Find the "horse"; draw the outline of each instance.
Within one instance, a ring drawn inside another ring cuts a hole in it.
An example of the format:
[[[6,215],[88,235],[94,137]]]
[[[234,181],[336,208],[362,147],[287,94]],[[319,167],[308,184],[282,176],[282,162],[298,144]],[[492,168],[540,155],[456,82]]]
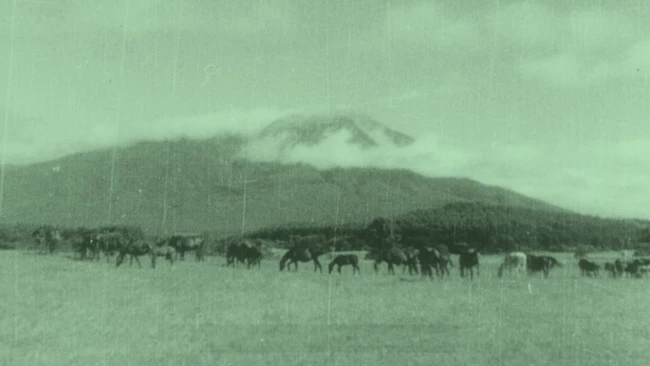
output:
[[[448,253],[441,253],[440,249],[432,247],[421,248],[419,252],[418,258],[421,268],[421,276],[428,276],[433,280],[433,268],[436,272],[436,276],[444,278],[445,272],[449,277],[449,271],[447,268],[447,264],[451,262]]]
[[[650,260],[641,258],[641,259],[638,258],[628,263],[624,270],[630,277],[633,276],[639,278],[645,273],[647,273],[650,269]]]
[[[408,269],[410,275],[414,274],[412,273],[418,274],[418,260],[419,250],[412,247],[407,247],[403,251],[407,258],[407,260],[403,268],[403,275],[406,271]]]
[[[258,264],[258,268],[261,267],[261,262],[262,254],[261,247],[262,243],[258,241],[254,243],[247,240],[244,240],[238,243],[233,243],[228,246],[226,255],[227,259],[227,265],[236,265],[235,261],[242,263],[247,262],[247,267],[250,269],[251,265]]]
[[[601,267],[600,265],[593,262],[591,262],[583,258],[578,263],[582,275],[585,276],[591,277],[592,273],[594,275],[598,275]]]
[[[142,267],[138,257],[144,255],[150,255],[152,268],[155,268],[156,256],[153,248],[151,244],[142,240],[130,240],[129,242],[125,241],[121,243],[116,261],[116,267],[119,267],[122,263],[124,258],[128,253],[130,256],[130,265],[132,265],[134,257],[140,268]]]
[[[615,264],[614,264],[610,262],[606,262],[604,265],[604,269],[605,271],[610,273],[613,278],[616,278],[617,274]]]
[[[556,266],[560,267],[562,266],[554,257],[550,256],[539,256],[528,254],[527,257],[527,269],[529,274],[532,274],[536,272],[543,272],[544,278],[548,278],[549,273],[552,268]]]
[[[168,245],[162,244],[164,245],[152,247],[154,246],[149,246],[152,251],[152,267],[155,268],[156,262],[156,257],[164,257],[173,265],[176,252],[174,248]]]
[[[325,243],[327,242],[326,237],[322,235],[308,235],[306,236],[298,237],[290,236],[290,242],[292,246],[280,260],[280,271],[284,271],[285,265],[288,269],[293,262],[296,272],[298,267],[298,262],[303,262],[314,261],[314,271],[319,270],[322,274],[322,267],[318,259],[319,256],[327,252]]]
[[[512,252],[505,255],[503,263],[500,266],[497,274],[498,278],[502,278],[503,274],[503,269],[507,267],[510,273],[512,273],[512,268],[515,268],[518,277],[520,272],[524,272],[527,267],[527,257],[525,253],[521,252]]]
[[[351,265],[353,268],[353,276],[356,271],[360,276],[360,269],[358,265],[359,260],[357,255],[351,254],[345,255],[338,255],[329,263],[329,268],[330,275],[335,265],[339,266],[337,269],[340,275],[341,273],[341,267],[345,265]]]
[[[36,241],[39,246],[39,254],[46,253],[53,254],[57,246],[61,242],[62,238],[58,230],[49,228],[39,228],[32,233],[32,238],[36,240]]]
[[[97,258],[99,260],[99,254],[102,250],[104,252],[107,262],[109,261],[111,256],[118,251],[125,239],[122,233],[113,231],[114,232],[102,232],[95,234],[91,237],[91,245],[94,245]]]
[[[614,262],[615,272],[615,277],[618,276],[622,276],[624,272],[624,263],[622,260],[618,259],[617,258]]]
[[[180,260],[184,260],[184,255],[186,251],[194,250],[196,254],[196,261],[200,261],[204,260],[205,250],[205,242],[200,235],[174,235],[169,238],[167,246],[168,245],[172,247],[176,250],[176,254],[177,260],[180,256]]]
[[[305,262],[314,261],[314,271],[319,270],[322,274],[322,266],[318,260],[318,256],[322,254],[317,251],[313,251],[307,248],[301,247],[295,247],[290,249],[284,254],[279,263],[280,271],[283,271],[286,264],[287,270],[290,270],[290,265],[293,263],[295,266],[295,272],[298,268],[298,262]]]
[[[398,248],[394,247],[387,250],[381,250],[377,255],[373,266],[376,273],[378,273],[378,267],[381,262],[386,262],[388,266],[388,270],[389,274],[394,274],[394,265],[400,265],[408,263],[408,258],[404,252]]]
[[[449,278],[450,272],[447,265],[453,267],[453,262],[452,262],[448,248],[444,245],[435,245],[434,247],[438,252],[440,254],[440,258],[438,262],[437,266],[433,267],[436,269],[436,274],[444,278],[445,272]]]
[[[479,254],[477,250],[473,248],[464,248],[460,253],[459,258],[460,274],[464,279],[464,274],[465,270],[469,270],[470,279],[473,279],[473,268],[476,267],[477,276],[479,276]]]

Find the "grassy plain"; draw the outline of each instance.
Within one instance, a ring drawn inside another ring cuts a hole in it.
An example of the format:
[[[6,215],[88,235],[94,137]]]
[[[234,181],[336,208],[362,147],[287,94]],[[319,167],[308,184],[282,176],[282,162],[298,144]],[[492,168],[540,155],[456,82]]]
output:
[[[116,270],[114,263],[73,261],[64,253],[49,257],[24,251],[1,251],[0,260],[0,364],[13,365],[284,365],[647,365],[650,361],[650,281],[642,279],[581,278],[575,260],[569,255],[558,255],[565,268],[552,270],[550,278],[530,277],[496,279],[499,256],[482,256],[481,276],[473,281],[461,279],[455,266],[449,279],[433,281],[403,274],[399,267],[395,276],[388,275],[384,264],[379,275],[374,275],[370,261],[361,261],[361,276],[353,276],[351,267],[343,267],[343,275],[327,275],[327,258],[321,258],[325,274],[314,273],[312,263],[300,264],[298,273],[279,272],[276,259],[262,261],[262,269],[224,268],[225,258],[215,256],[201,263],[188,260],[171,265],[160,260],[154,271],[143,256],[143,267],[124,265]]]

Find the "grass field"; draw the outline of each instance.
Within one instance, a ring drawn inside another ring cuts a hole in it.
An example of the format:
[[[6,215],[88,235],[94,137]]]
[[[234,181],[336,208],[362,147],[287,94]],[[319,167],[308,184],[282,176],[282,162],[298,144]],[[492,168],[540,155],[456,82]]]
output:
[[[371,262],[361,261],[361,276],[353,277],[351,267],[343,267],[343,275],[327,275],[327,259],[322,258],[325,274],[314,273],[312,263],[300,264],[298,273],[279,272],[277,260],[263,260],[261,269],[224,268],[225,258],[215,256],[200,264],[190,260],[173,264],[160,260],[155,271],[143,256],[143,268],[126,264],[116,270],[113,262],[75,262],[64,254],[44,256],[22,251],[1,251],[0,256],[0,365],[256,365],[260,364],[301,365],[650,365],[650,281],[643,279],[581,278],[575,260],[568,255],[557,256],[566,266],[552,271],[549,280],[533,277],[496,279],[499,256],[482,256],[481,276],[473,282],[461,279],[455,266],[450,279],[432,281],[400,274],[388,276],[384,264],[379,275],[373,274]]]

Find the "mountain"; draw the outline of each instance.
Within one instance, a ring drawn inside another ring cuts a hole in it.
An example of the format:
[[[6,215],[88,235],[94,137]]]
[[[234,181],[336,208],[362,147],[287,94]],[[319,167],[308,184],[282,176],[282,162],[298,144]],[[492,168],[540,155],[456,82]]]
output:
[[[430,178],[405,170],[391,170],[372,168],[339,168],[320,170],[305,164],[256,163],[242,159],[242,152],[249,139],[239,135],[221,135],[203,140],[143,141],[130,146],[75,154],[44,163],[13,167],[5,173],[4,200],[1,221],[5,223],[42,223],[72,226],[95,226],[109,224],[140,224],[146,232],[215,230],[230,233],[293,222],[301,222],[324,225],[352,223],[368,224],[374,217],[399,215],[412,210],[439,207],[452,202],[479,202],[548,211],[565,211],[555,206],[499,187],[491,187],[469,179],[451,178]],[[294,116],[273,123],[259,134],[265,138],[284,138],[287,147],[318,142],[329,134],[345,131],[354,137],[350,142],[366,146],[382,143],[406,146],[414,140],[360,115],[348,117],[337,115],[331,117],[313,116],[300,123],[302,117]]]
[[[350,137],[347,142],[362,148],[367,148],[387,144],[399,147],[407,146],[415,141],[412,137],[391,129],[360,113],[351,112],[344,114],[339,113],[331,115],[293,115],[275,121],[261,131],[258,137],[263,139],[268,138],[273,139],[285,148],[291,148],[300,144],[309,146],[317,144],[329,136],[338,133],[348,133]]]

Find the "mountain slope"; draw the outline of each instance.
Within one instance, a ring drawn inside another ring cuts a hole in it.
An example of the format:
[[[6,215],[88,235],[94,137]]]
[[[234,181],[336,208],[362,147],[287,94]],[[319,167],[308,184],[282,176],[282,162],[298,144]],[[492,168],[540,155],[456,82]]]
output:
[[[305,164],[251,163],[237,157],[246,141],[243,137],[231,135],[196,141],[184,139],[165,142],[144,142],[116,150],[114,168],[112,149],[76,154],[49,162],[13,168],[6,172],[2,221],[58,224],[70,226],[93,226],[111,223],[142,225],[146,232],[215,230],[233,232],[292,222],[309,222],[317,224],[368,223],[375,217],[396,215],[415,209],[435,207],[457,201],[496,203],[547,211],[563,211],[558,207],[497,187],[490,187],[468,179],[444,178],[428,178],[409,171],[368,168],[339,168],[320,171]]]

